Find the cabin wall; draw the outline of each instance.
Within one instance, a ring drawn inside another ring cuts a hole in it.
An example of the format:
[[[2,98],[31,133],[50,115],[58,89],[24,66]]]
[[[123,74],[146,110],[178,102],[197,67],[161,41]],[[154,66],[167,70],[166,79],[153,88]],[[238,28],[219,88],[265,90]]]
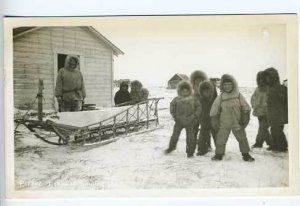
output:
[[[97,38],[94,34],[90,32],[88,28],[80,27],[44,27],[25,34],[14,39],[13,45],[14,89],[14,103],[15,107],[21,107],[33,101],[37,93],[38,79],[40,78],[44,80],[44,109],[53,109],[55,104],[54,97],[55,81],[57,73],[57,53],[75,54],[80,55],[80,59],[81,63],[80,68],[84,78],[87,96],[85,103],[94,103],[98,106],[112,106],[112,63],[113,57],[112,50]]]
[[[171,89],[176,89],[178,84],[179,84],[181,80],[171,80],[173,81],[169,81],[168,84],[168,88]]]

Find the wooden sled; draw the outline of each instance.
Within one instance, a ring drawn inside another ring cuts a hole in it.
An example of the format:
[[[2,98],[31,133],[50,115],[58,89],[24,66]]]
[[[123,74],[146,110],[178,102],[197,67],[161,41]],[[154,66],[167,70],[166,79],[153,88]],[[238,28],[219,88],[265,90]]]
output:
[[[117,113],[103,119],[101,114],[101,110],[89,111],[85,112],[59,113],[62,117],[58,119],[35,120],[21,119],[15,119],[15,123],[24,125],[38,138],[49,144],[57,145],[80,144],[85,146],[96,145],[104,145],[116,141],[120,135],[124,134],[125,135],[147,129],[146,130],[158,128],[159,123],[158,108],[158,103],[162,98],[151,98],[144,101],[128,106],[118,107]],[[82,117],[87,121],[75,121],[83,118]],[[110,110],[114,110],[112,107]]]

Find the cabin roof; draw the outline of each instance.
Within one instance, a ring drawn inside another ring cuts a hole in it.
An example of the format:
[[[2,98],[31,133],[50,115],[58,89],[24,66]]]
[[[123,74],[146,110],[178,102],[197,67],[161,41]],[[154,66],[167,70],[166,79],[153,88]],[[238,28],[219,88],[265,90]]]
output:
[[[190,78],[188,76],[184,74],[177,73],[173,76],[172,77],[169,81],[171,81],[176,77],[178,77],[182,80],[187,80]]]
[[[124,53],[123,51],[116,46],[99,32],[93,27],[91,26],[82,26],[88,28],[90,32],[94,34],[98,38],[104,42],[107,46],[113,50],[114,55],[118,56],[119,55],[123,55]],[[13,38],[16,38],[25,34],[36,30],[41,28],[43,27],[18,27],[13,29]]]

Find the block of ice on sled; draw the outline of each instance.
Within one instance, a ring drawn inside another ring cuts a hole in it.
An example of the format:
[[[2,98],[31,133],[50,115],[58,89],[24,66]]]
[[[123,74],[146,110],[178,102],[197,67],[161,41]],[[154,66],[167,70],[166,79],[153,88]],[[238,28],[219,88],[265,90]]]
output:
[[[62,112],[57,114],[57,118],[51,118],[50,120],[58,124],[68,125],[76,127],[84,127],[93,125],[102,122],[106,125],[109,124],[113,124],[113,121],[116,121],[117,124],[125,123],[127,121],[132,122],[137,120],[137,115],[139,115],[139,121],[145,120],[147,116],[146,105],[139,105],[139,110],[137,109],[137,105],[126,106],[118,107],[114,107],[102,108],[98,110],[87,111],[71,112]],[[152,112],[148,112],[148,118],[151,118],[153,116]],[[115,115],[115,119],[113,118]],[[151,110],[151,108],[148,109]]]
[[[90,125],[96,123],[100,122],[116,115],[123,111],[127,111],[125,110],[129,108],[129,106],[125,106],[121,107],[116,107],[102,108],[98,110],[87,111],[69,112],[61,112],[57,114],[57,118],[53,119],[51,118],[50,120],[56,123],[78,127],[82,127]]]

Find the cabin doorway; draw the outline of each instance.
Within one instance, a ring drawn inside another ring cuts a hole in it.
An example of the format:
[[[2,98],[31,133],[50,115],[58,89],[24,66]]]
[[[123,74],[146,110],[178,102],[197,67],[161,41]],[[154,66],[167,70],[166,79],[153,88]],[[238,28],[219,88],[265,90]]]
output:
[[[65,63],[65,60],[68,55],[73,55],[78,57],[79,63],[77,68],[81,70],[82,70],[83,61],[82,56],[83,55],[76,54],[69,52],[65,51],[67,52],[55,52],[54,55],[54,93],[55,95],[55,89],[57,76],[60,69],[64,67]],[[56,99],[54,94],[54,106],[54,107],[57,112],[58,110],[58,104]]]
[[[67,54],[57,54],[57,71],[61,70],[60,69],[64,67],[66,56],[67,58]]]

